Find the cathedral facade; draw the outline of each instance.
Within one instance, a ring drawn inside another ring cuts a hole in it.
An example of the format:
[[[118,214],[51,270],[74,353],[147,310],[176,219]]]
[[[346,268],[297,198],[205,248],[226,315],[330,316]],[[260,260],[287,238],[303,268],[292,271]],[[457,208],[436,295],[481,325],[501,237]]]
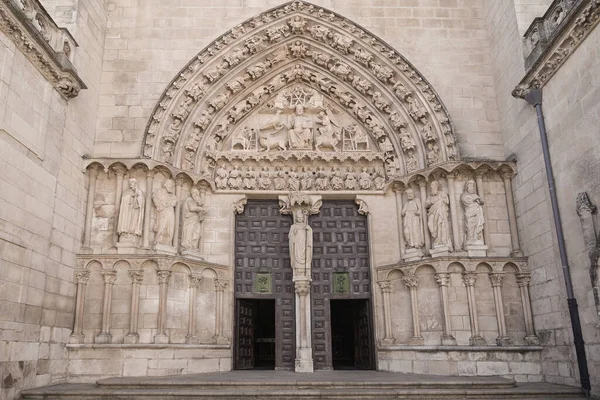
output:
[[[541,0],[523,5],[519,0],[412,0],[360,2],[199,1],[75,0],[5,0],[0,6],[0,167],[0,258],[1,266],[0,367],[3,395],[14,399],[22,389],[58,383],[92,382],[105,377],[175,375],[260,368],[311,373],[321,370],[360,369],[452,376],[501,375],[523,382],[547,382],[578,386],[600,394],[600,298],[596,206],[600,199],[600,144],[599,3],[594,0]]]

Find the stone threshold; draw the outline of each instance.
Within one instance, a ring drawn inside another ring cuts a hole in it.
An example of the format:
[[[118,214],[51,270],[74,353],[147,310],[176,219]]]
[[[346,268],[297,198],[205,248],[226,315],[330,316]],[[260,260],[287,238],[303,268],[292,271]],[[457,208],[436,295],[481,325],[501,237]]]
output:
[[[173,348],[176,349],[205,349],[209,350],[216,349],[229,349],[232,347],[228,344],[180,344],[67,344],[66,349],[108,349],[112,348],[119,349],[149,349],[156,350]]]
[[[390,345],[388,346],[378,346],[378,351],[412,351],[423,352],[446,351],[459,351],[482,352],[516,352],[539,351],[543,350],[543,346],[508,346],[504,347],[496,346],[475,346],[459,345],[455,346],[433,345],[420,346],[404,345]]]

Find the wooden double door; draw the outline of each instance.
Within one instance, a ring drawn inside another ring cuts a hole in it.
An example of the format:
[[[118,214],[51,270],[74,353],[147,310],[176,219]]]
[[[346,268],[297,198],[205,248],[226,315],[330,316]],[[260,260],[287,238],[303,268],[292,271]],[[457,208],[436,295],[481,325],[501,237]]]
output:
[[[311,298],[313,360],[315,369],[374,369],[374,347],[371,305],[371,284],[366,216],[360,215],[357,206],[352,201],[324,201],[320,213],[309,218],[309,224],[313,230],[313,252]],[[242,215],[236,216],[235,233],[235,295],[236,299],[235,344],[235,369],[259,368],[293,370],[295,359],[295,325],[293,272],[290,265],[288,235],[292,220],[292,216],[280,214],[277,201],[253,201],[249,200]]]

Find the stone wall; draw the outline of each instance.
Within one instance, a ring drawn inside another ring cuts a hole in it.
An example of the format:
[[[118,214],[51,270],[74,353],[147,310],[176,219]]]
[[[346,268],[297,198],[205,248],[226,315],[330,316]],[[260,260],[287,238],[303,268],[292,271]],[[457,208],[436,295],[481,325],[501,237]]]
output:
[[[558,252],[535,112],[526,102],[511,97],[510,92],[525,74],[521,49],[520,25],[512,1],[486,1],[486,13],[489,26],[493,59],[506,156],[516,158],[519,172],[516,177],[514,191],[522,247],[532,270],[532,298],[536,327],[544,344],[548,346],[542,356],[542,373],[549,382],[574,384],[579,380],[566,299],[566,292]],[[543,88],[546,122],[558,196],[572,276],[581,317],[593,390],[597,391],[599,384],[598,317],[594,302],[589,271],[589,260],[575,206],[577,192],[588,191],[593,203],[597,203],[600,197],[598,192],[599,182],[597,174],[590,172],[598,169],[598,123],[600,104],[598,93],[598,66],[600,31],[596,28]]]
[[[95,157],[136,157],[140,155],[144,129],[159,96],[182,67],[201,50],[225,31],[271,7],[279,6],[284,1],[232,1],[223,6],[210,2],[173,2],[151,3],[143,1],[110,0],[107,44],[102,77],[103,87],[97,127],[97,143],[94,153]],[[370,30],[399,51],[422,72],[439,94],[448,108],[460,140],[459,149],[465,156],[502,159],[502,147],[499,132],[498,117],[483,10],[479,1],[461,1],[455,0],[427,2],[413,0],[391,5],[387,2],[366,7],[360,2],[317,1],[313,3],[337,12]]]
[[[9,37],[0,34],[0,152],[0,188],[0,288],[0,378],[2,382],[0,397],[13,399],[21,389],[64,381],[67,374],[67,353],[65,347],[72,327],[75,290],[73,273],[75,254],[79,251],[84,219],[86,178],[82,171],[82,155],[92,153],[103,48],[106,16],[103,1],[82,0],[79,4],[77,23],[72,32],[81,47],[75,50],[74,63],[89,88],[74,99],[66,101],[25,57]]]

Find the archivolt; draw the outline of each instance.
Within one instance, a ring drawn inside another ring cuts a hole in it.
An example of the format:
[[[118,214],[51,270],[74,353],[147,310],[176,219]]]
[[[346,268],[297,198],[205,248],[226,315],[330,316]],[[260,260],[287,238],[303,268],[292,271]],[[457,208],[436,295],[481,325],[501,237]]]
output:
[[[143,155],[193,172],[210,175],[212,165],[205,161],[206,156],[215,152],[239,123],[286,87],[298,83],[310,86],[353,115],[378,145],[382,159],[386,161],[388,179],[439,163],[458,158],[453,130],[448,113],[438,96],[422,75],[403,57],[378,38],[341,16],[303,2],[294,1],[259,15],[235,27],[198,54],[169,85],[161,97],[147,125],[143,147]]]

